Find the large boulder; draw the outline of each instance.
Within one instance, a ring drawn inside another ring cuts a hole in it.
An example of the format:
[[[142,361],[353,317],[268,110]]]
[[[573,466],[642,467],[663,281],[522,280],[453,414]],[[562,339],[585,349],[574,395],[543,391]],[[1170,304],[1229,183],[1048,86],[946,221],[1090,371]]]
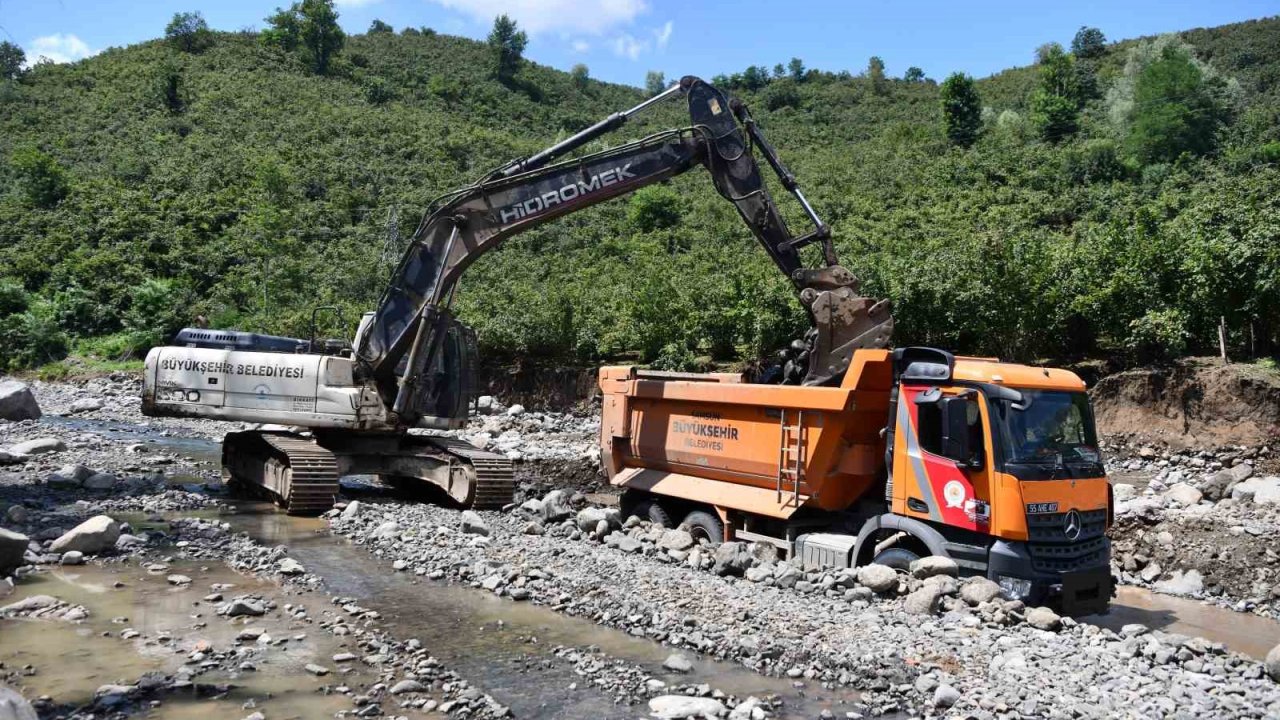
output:
[[[564,520],[572,516],[573,512],[569,502],[569,495],[563,490],[552,490],[542,498],[542,506],[541,511],[543,522],[549,524]]]
[[[936,609],[943,594],[943,588],[934,583],[927,583],[905,597],[903,607],[906,612],[913,614],[932,614]]]
[[[898,576],[895,570],[885,565],[877,564],[869,564],[858,569],[858,582],[863,585],[878,593],[885,593],[896,589],[898,585]]]
[[[741,542],[726,542],[715,548],[713,572],[718,575],[727,576],[725,575],[741,576],[752,566],[754,559],[746,544]]]
[[[1033,607],[1026,612],[1025,617],[1027,623],[1036,628],[1042,630],[1056,630],[1059,626],[1061,622],[1061,617],[1051,609],[1046,607]]]
[[[691,534],[685,530],[680,528],[665,530],[656,542],[657,546],[663,549],[670,550],[687,550],[695,545],[695,541]]]
[[[1252,477],[1233,486],[1230,491],[1230,496],[1235,500],[1240,502],[1251,501],[1264,504],[1275,501],[1270,499],[1280,490],[1280,477]]]
[[[1233,467],[1221,470],[1209,477],[1201,486],[1201,490],[1205,498],[1215,501],[1231,496],[1232,488],[1250,478],[1253,473],[1253,466],[1243,463]]]
[[[651,699],[648,703],[650,715],[661,720],[679,720],[687,718],[701,718],[712,719],[724,716],[728,710],[720,701],[707,697],[695,697],[679,695],[663,695]]]
[[[801,580],[802,574],[798,567],[790,562],[779,562],[774,567],[774,582],[778,587],[787,588],[792,588]]]
[[[82,398],[72,402],[69,408],[69,414],[75,414],[87,412],[92,412],[101,409],[104,405],[103,399],[98,398]]]
[[[748,545],[748,550],[752,556],[755,565],[770,565],[778,560],[779,556],[779,552],[777,547],[771,544],[759,542],[753,542]]]
[[[487,536],[491,533],[490,527],[479,514],[471,510],[466,510],[461,513],[461,528],[464,533]]]
[[[1195,505],[1199,503],[1203,496],[1202,492],[1194,487],[1186,483],[1177,483],[1169,488],[1164,494],[1174,503],[1182,507],[1187,507]]]
[[[31,704],[15,691],[0,684],[0,720],[38,720],[38,716]]]
[[[5,576],[14,569],[24,564],[24,555],[28,547],[29,537],[0,527],[0,578]]]
[[[589,533],[594,533],[599,523],[605,522],[610,526],[615,526],[620,527],[620,522],[614,523],[617,518],[616,513],[611,513],[607,510],[603,508],[593,507],[587,507],[578,512],[576,519],[577,526],[581,531]]]
[[[121,533],[120,525],[109,516],[99,515],[85,521],[55,540],[50,548],[52,552],[63,553],[74,550],[87,554],[96,554],[114,546]]]
[[[0,449],[0,466],[20,464],[26,462],[28,457],[19,453],[15,453],[7,449]]]
[[[118,480],[116,476],[112,474],[103,472],[98,472],[90,476],[83,481],[82,486],[84,489],[101,491],[110,490],[115,486]]]
[[[1269,651],[1265,659],[1265,667],[1267,672],[1272,679],[1280,684],[1280,644]]]
[[[96,473],[85,465],[75,464],[67,464],[47,477],[46,481],[51,487],[63,489],[80,488],[87,479]]]
[[[1175,571],[1167,578],[1155,583],[1154,587],[1156,591],[1168,594],[1182,596],[1195,596],[1203,591],[1203,578],[1200,572],[1194,569],[1184,571]]]
[[[39,406],[28,386],[23,383],[13,380],[5,379],[0,381],[0,419],[11,421],[36,420],[40,418],[42,414]]]
[[[370,534],[371,537],[377,539],[391,539],[399,536],[402,529],[400,525],[394,521],[387,520],[378,525]]]
[[[914,561],[909,565],[912,576],[918,579],[923,579],[938,575],[949,575],[957,578],[959,571],[957,563],[951,558],[939,556],[928,556]]]
[[[995,599],[1000,596],[1001,592],[1000,586],[995,582],[989,579],[981,577],[974,577],[966,580],[960,588],[959,597],[972,607]]]
[[[61,439],[50,437],[44,437],[18,443],[9,447],[8,452],[21,455],[35,455],[57,452],[67,449],[65,444]]]

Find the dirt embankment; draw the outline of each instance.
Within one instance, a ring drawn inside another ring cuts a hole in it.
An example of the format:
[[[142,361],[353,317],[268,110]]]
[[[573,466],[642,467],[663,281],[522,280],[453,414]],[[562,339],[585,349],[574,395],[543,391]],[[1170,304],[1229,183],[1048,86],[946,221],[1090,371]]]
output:
[[[1226,445],[1264,445],[1280,442],[1280,373],[1253,365],[1241,364],[1223,365],[1214,360],[1192,358],[1166,368],[1130,370],[1105,377],[1092,389],[1091,394],[1100,430],[1106,437],[1126,436],[1147,441],[1160,441],[1176,447],[1218,447]]]

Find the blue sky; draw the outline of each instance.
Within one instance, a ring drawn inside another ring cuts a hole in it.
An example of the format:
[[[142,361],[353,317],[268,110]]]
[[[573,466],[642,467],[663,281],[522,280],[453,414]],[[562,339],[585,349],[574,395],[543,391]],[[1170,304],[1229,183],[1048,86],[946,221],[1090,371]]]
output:
[[[662,70],[670,78],[685,74],[705,76],[735,72],[753,64],[773,65],[798,55],[809,67],[860,72],[872,54],[883,57],[889,75],[899,76],[912,64],[936,79],[958,69],[980,77],[1011,66],[1029,64],[1035,48],[1048,40],[1067,44],[1080,25],[1098,26],[1113,40],[1280,14],[1280,0],[1119,0],[1045,3],[1032,0],[987,2],[920,0],[913,2],[742,0],[726,3],[673,0],[335,0],[347,32],[364,32],[375,17],[396,26],[428,26],[445,33],[483,38],[497,12],[510,13],[531,35],[526,57],[564,70],[582,61],[596,78],[641,86],[647,70]],[[56,61],[74,61],[111,46],[121,46],[156,37],[175,11],[199,10],[214,29],[263,28],[263,18],[287,0],[0,0],[0,37],[22,45],[32,62],[42,54]]]

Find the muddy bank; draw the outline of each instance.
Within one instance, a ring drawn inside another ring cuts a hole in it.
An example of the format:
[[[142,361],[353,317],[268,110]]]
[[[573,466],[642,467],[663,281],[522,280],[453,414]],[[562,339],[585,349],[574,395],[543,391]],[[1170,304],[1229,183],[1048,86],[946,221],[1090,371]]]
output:
[[[1114,438],[1123,436],[1167,443],[1177,448],[1234,445],[1264,445],[1280,441],[1280,373],[1248,364],[1222,365],[1215,360],[1187,359],[1166,368],[1132,370],[1103,377],[1090,392],[1101,432]]]

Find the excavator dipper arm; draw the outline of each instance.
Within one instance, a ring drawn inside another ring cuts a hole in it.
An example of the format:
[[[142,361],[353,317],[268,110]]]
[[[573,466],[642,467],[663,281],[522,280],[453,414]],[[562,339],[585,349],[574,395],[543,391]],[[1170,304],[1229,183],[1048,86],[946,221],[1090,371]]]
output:
[[[407,425],[416,421],[432,392],[433,377],[424,371],[433,365],[452,319],[449,307],[460,276],[475,259],[507,238],[561,216],[676,176],[698,165],[706,167],[719,194],[731,201],[776,265],[792,280],[812,319],[805,384],[824,384],[840,378],[855,347],[884,346],[892,327],[886,302],[874,303],[856,296],[856,278],[836,263],[828,232],[799,190],[794,178],[767,144],[744,106],[730,102],[718,89],[694,77],[684,77],[679,84],[625,112],[617,113],[546,150],[498,169],[479,182],[440,198],[419,226],[356,350],[363,370],[373,378],[384,401]],[[624,124],[633,114],[679,93],[687,97],[692,124],[686,128],[661,132],[628,144],[557,163],[557,158]],[[785,187],[798,198],[816,227],[801,239],[792,236],[767,190],[749,147],[759,147]],[[806,270],[797,250],[812,241],[822,242],[827,267]]]

